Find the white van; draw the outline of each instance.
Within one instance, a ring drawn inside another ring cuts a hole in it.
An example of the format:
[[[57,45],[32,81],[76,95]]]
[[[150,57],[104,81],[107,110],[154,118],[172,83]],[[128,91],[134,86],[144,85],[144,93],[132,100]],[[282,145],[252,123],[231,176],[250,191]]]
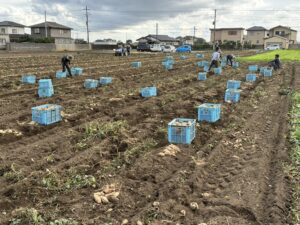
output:
[[[167,45],[163,48],[163,52],[168,53],[176,52],[176,48],[174,46],[170,45]]]
[[[150,51],[155,52],[161,52],[162,50],[162,46],[159,44],[154,44],[150,45]]]
[[[281,49],[280,45],[278,44],[270,44],[272,45],[268,45],[265,49],[266,50],[274,50]]]

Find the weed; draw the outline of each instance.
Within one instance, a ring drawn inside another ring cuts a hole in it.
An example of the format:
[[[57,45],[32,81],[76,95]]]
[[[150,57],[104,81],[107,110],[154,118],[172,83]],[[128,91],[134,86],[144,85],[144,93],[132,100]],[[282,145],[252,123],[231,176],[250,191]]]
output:
[[[15,211],[16,217],[12,219],[10,225],[21,225],[25,224],[40,225],[45,225],[45,221],[41,215],[40,215],[36,209],[32,208],[20,208]]]
[[[15,164],[13,163],[10,168],[10,171],[5,173],[4,172],[4,176],[8,181],[17,182],[23,179],[24,177],[24,175],[22,171],[15,168]]]
[[[79,223],[75,221],[70,219],[58,219],[60,220],[56,220],[52,222],[49,222],[49,225],[76,225]]]
[[[96,186],[96,180],[94,176],[88,175],[77,175],[79,174],[72,176],[68,178],[67,179],[65,183],[65,187],[68,189],[74,188],[77,189],[87,187],[91,187],[95,188]]]

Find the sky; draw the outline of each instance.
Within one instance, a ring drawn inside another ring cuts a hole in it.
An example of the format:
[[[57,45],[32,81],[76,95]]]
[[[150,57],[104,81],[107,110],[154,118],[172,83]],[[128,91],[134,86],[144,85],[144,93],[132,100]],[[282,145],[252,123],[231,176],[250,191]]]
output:
[[[173,37],[190,35],[194,35],[194,27],[196,37],[201,37],[209,41],[210,36],[210,32],[209,28],[213,28],[214,13],[214,9],[217,9],[216,28],[229,27],[242,27],[246,29],[252,26],[262,26],[268,29],[278,25],[288,26],[299,31],[298,40],[300,42],[300,2],[296,0],[194,0],[52,0],[48,1],[42,0],[0,0],[0,21],[14,21],[28,26],[39,23],[44,22],[45,18],[45,10],[47,13],[47,21],[53,21],[73,28],[72,35],[73,38],[82,38],[86,39],[86,22],[85,7],[88,6],[88,12],[90,29],[90,41],[101,39],[110,38],[123,41],[130,39],[134,41],[143,36],[156,33],[156,24],[158,24],[158,34],[164,34]],[[29,29],[25,30],[30,33]]]

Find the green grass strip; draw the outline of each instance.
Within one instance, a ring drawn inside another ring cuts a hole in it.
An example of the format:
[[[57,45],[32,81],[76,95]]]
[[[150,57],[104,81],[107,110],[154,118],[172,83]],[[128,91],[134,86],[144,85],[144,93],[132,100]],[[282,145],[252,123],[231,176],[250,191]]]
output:
[[[300,50],[275,50],[271,51],[268,51],[251,56],[241,57],[237,60],[242,61],[257,61],[255,62],[261,61],[268,62],[274,59],[276,54],[279,54],[280,56],[280,60],[285,61],[300,61]]]

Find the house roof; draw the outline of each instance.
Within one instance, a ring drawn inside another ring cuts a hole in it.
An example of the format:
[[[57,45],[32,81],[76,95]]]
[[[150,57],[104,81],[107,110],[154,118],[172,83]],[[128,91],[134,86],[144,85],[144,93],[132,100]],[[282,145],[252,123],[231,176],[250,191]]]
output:
[[[298,30],[291,29],[291,27],[284,26],[280,25],[277,26],[270,29],[271,30],[272,30],[276,28],[280,27],[284,28],[289,29],[292,31],[298,32],[296,31]]]
[[[0,26],[13,27],[23,27],[21,28],[26,27],[24,25],[10,21],[2,21],[1,23],[0,21]]]
[[[217,31],[228,30],[244,30],[246,29],[239,27],[241,28],[215,28],[217,29],[210,28],[211,31],[215,31],[213,30]]]
[[[71,30],[72,28],[59,24],[55,22],[48,22],[47,20],[46,25],[47,27],[52,28],[63,29],[67,30]],[[44,22],[42,23],[41,23],[30,26],[32,28],[44,28],[45,26],[45,22]]]
[[[267,29],[261,26],[255,26],[248,28],[247,31],[267,31]]]
[[[145,37],[142,37],[136,40],[139,40],[137,41],[144,39],[156,40],[163,41],[178,41],[174,38],[170,37],[167,35],[155,35],[151,34]]]

